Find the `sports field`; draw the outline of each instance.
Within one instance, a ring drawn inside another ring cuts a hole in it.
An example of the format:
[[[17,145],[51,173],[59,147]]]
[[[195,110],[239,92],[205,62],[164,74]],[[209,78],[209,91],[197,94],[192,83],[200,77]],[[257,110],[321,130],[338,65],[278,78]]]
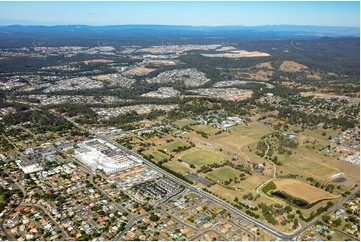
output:
[[[218,163],[225,160],[226,156],[219,152],[208,149],[195,149],[187,151],[179,158],[189,164],[191,164],[199,168],[204,165],[206,165],[214,163]]]
[[[317,188],[306,183],[298,180],[292,179],[277,179],[273,181],[276,185],[277,186],[276,190],[284,191],[286,193],[296,198],[299,198],[308,202],[311,203],[317,202],[317,201],[325,199],[333,199],[339,197],[335,195],[325,191],[325,190],[318,188]]]
[[[219,129],[213,127],[208,125],[202,124],[196,124],[198,125],[194,125],[190,127],[195,131],[203,132],[208,135],[213,135],[219,131]]]
[[[211,178],[212,180],[216,182],[221,181],[226,181],[230,179],[235,179],[233,178],[238,177],[239,172],[232,168],[225,166],[227,167],[222,167],[215,169],[207,174],[207,176]]]

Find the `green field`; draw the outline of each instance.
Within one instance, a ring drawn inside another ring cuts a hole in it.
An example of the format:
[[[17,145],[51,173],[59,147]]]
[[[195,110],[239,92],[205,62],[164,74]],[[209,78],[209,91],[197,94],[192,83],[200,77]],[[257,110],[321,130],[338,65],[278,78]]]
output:
[[[225,166],[227,167],[224,167],[218,168],[208,173],[207,172],[207,176],[211,178],[212,180],[216,182],[221,181],[226,181],[230,179],[235,179],[233,178],[238,177],[239,171],[238,173],[235,169]]]
[[[195,131],[203,132],[208,135],[213,135],[219,131],[219,129],[213,127],[208,125],[202,124],[196,124],[198,125],[194,125],[190,127]]]
[[[170,153],[175,150],[179,147],[183,147],[184,146],[189,147],[190,145],[185,142],[184,142],[180,140],[177,140],[167,143],[162,144],[160,149],[163,150],[169,154]]]
[[[149,151],[144,153],[147,155],[151,155],[153,156],[155,161],[158,162],[169,158],[169,156],[158,151]]]
[[[180,159],[191,165],[191,164],[197,167],[198,168],[204,165],[206,165],[214,163],[218,163],[225,160],[226,156],[219,152],[207,149],[195,149],[185,152],[180,158]]]
[[[174,122],[173,123],[173,124],[180,128],[182,128],[188,125],[196,124],[197,123],[193,120],[189,119],[180,119],[182,120],[178,120]]]

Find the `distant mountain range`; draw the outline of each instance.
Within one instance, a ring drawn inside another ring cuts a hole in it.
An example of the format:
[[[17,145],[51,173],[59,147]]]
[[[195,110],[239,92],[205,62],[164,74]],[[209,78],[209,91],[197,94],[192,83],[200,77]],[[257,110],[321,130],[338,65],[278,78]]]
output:
[[[66,45],[83,46],[106,45],[138,45],[145,46],[175,44],[232,44],[258,41],[281,40],[308,40],[317,39],[325,37],[338,38],[359,38],[360,34],[360,29],[351,27],[332,27],[310,26],[276,25],[250,27],[246,26],[182,26],[160,25],[124,25],[102,26],[74,25],[43,26],[41,25],[12,25],[10,26],[0,26],[0,47],[17,47],[46,46],[62,46]]]
[[[297,36],[335,37],[360,37],[360,28],[356,27],[336,27],[314,26],[288,25],[276,25],[254,26],[206,26],[156,25],[120,25],[100,26],[78,25],[57,25],[53,26],[33,25],[10,25],[8,26],[0,26],[0,32],[5,33],[3,32],[32,33],[59,32],[84,32],[88,33],[92,32],[97,33],[104,32],[133,33],[158,32],[163,33],[176,31],[180,34],[190,34],[195,33],[207,35],[215,34],[216,35],[226,35],[239,33],[242,34],[246,33],[248,34],[252,33],[259,34],[266,33],[270,35],[281,36],[288,36],[292,35]]]

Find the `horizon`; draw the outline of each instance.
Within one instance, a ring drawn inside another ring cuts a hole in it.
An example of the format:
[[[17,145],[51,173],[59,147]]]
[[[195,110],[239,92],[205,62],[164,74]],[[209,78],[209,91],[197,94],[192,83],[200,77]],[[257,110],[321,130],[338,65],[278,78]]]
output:
[[[42,25],[46,26],[69,25],[107,26],[118,25],[156,25],[208,27],[231,26],[243,26],[252,27],[270,25],[289,25],[335,27],[360,27],[360,1],[340,2],[255,2],[166,2],[87,2],[0,2],[0,26],[19,25]]]
[[[357,29],[361,27],[351,26],[342,26],[320,25],[315,25],[293,24],[277,24],[257,25],[253,26],[247,25],[216,25],[218,26],[210,25],[194,25],[172,24],[154,24],[140,23],[138,24],[116,24],[102,25],[80,24],[52,24],[46,25],[48,24],[11,24],[3,25],[5,24],[0,24],[1,27],[19,26],[28,27],[33,26],[46,27],[69,26],[77,26],[100,27],[123,26],[164,26],[175,27],[207,27],[211,28],[228,27],[245,27],[249,28],[266,27],[309,27],[332,28],[355,28]]]

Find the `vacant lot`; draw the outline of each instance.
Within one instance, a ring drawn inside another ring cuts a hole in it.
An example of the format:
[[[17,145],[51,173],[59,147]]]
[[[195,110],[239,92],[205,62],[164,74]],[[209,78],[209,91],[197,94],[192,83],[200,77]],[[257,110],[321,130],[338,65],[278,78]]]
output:
[[[335,195],[310,185],[304,182],[293,179],[276,179],[278,180],[273,180],[277,187],[276,190],[284,191],[286,193],[296,198],[299,198],[303,200],[307,201],[311,203],[316,202],[323,199],[333,199],[339,197]]]
[[[218,163],[225,160],[226,156],[219,152],[208,149],[194,149],[196,150],[191,150],[184,153],[180,158],[182,160],[189,164],[191,164],[197,167],[198,168],[204,165],[206,165],[214,163]]]
[[[194,125],[190,127],[195,131],[203,132],[207,134],[208,135],[213,135],[219,131],[219,129],[213,127],[208,125],[202,124],[197,124],[199,125]]]
[[[161,150],[163,150],[168,153],[175,151],[177,148],[187,146],[185,147],[189,147],[189,143],[188,145],[187,143],[180,140],[176,140],[168,143],[165,143],[161,145]]]
[[[191,125],[197,123],[193,120],[189,119],[180,119],[182,120],[178,120],[174,122],[173,123],[173,124],[180,128],[182,128],[188,125]]]
[[[207,176],[211,178],[214,181],[218,182],[222,181],[226,181],[230,179],[235,179],[233,178],[238,177],[239,172],[234,169],[230,167],[223,167],[215,169],[211,172],[207,173]]]

